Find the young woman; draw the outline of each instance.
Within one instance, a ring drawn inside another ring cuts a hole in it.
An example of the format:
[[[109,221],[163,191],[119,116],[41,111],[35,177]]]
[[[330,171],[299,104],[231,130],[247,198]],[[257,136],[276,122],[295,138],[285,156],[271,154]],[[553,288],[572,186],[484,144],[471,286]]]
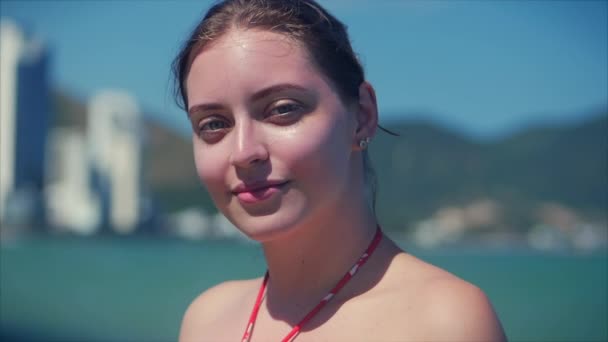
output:
[[[191,35],[174,64],[178,93],[192,123],[194,156],[197,171],[219,210],[248,237],[261,243],[268,266],[266,275],[257,279],[227,282],[205,291],[189,306],[182,323],[179,341],[405,341],[501,341],[505,339],[501,326],[487,298],[480,289],[404,252],[382,233],[373,210],[374,181],[366,149],[378,126],[376,96],[351,48],[344,25],[311,0],[227,0],[212,7]]]

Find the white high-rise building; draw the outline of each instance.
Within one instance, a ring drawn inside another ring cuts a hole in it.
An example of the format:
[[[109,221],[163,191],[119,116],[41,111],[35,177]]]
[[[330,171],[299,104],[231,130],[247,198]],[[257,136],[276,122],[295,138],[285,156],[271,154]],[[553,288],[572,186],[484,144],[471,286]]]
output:
[[[93,172],[94,186],[101,194],[104,215],[108,219],[103,223],[112,227],[116,232],[125,234],[134,231],[140,221],[142,172],[141,161],[141,143],[142,121],[137,103],[128,93],[117,91],[104,91],[96,95],[90,102],[88,108],[88,120],[87,135],[89,151]]]
[[[23,203],[37,203],[41,201],[44,182],[44,155],[50,115],[50,89],[48,79],[48,51],[39,39],[30,39],[14,22],[1,18],[0,23],[0,222],[5,221],[8,213],[34,220],[40,216],[31,206]]]
[[[99,195],[92,190],[90,182],[90,168],[87,158],[86,139],[83,133],[77,129],[64,127],[66,128],[55,128],[51,133],[49,141],[49,148],[47,152],[50,157],[47,161],[47,186],[45,190],[48,220],[49,224],[56,229],[68,231],[83,235],[88,235],[96,233],[101,223],[101,205]]]

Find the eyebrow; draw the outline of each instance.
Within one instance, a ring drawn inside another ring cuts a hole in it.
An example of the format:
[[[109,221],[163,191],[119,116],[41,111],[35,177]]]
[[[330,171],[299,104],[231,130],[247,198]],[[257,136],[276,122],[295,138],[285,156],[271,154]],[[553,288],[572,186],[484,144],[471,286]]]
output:
[[[216,110],[220,110],[224,108],[225,107],[218,103],[210,103],[208,104],[202,104],[196,105],[190,108],[187,113],[189,117],[193,116],[198,113],[200,113],[206,111]]]
[[[251,96],[251,101],[254,102],[266,97],[270,96],[271,94],[288,90],[294,90],[306,92],[311,92],[308,89],[298,85],[285,83],[286,84],[279,84],[268,87],[257,92]]]
[[[285,83],[271,86],[258,91],[251,96],[250,101],[254,102],[269,96],[275,93],[282,92],[288,90],[295,90],[309,93],[310,90],[304,87],[293,84]],[[188,111],[188,116],[191,116],[197,113],[205,111],[214,110],[220,110],[226,108],[222,104],[216,103],[209,103],[205,104],[201,104],[191,107]]]

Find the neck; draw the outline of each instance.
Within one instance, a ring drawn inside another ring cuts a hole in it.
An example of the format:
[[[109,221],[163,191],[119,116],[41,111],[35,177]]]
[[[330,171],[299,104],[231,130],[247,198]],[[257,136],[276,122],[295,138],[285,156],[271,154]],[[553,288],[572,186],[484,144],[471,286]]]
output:
[[[311,220],[292,230],[287,236],[263,243],[263,247],[267,262],[270,275],[266,298],[269,306],[275,306],[286,315],[290,316],[291,311],[296,317],[315,306],[336,284],[360,257],[372,240],[377,224],[371,209],[364,203],[349,208],[333,208],[317,215],[315,219]]]

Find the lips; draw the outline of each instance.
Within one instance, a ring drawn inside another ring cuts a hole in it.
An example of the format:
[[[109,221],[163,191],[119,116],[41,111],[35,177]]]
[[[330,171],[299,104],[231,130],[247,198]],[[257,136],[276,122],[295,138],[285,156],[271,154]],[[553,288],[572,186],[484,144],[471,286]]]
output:
[[[264,181],[248,183],[242,183],[236,186],[231,192],[243,203],[248,204],[258,203],[268,199],[279,192],[289,182],[282,180],[280,181]]]

